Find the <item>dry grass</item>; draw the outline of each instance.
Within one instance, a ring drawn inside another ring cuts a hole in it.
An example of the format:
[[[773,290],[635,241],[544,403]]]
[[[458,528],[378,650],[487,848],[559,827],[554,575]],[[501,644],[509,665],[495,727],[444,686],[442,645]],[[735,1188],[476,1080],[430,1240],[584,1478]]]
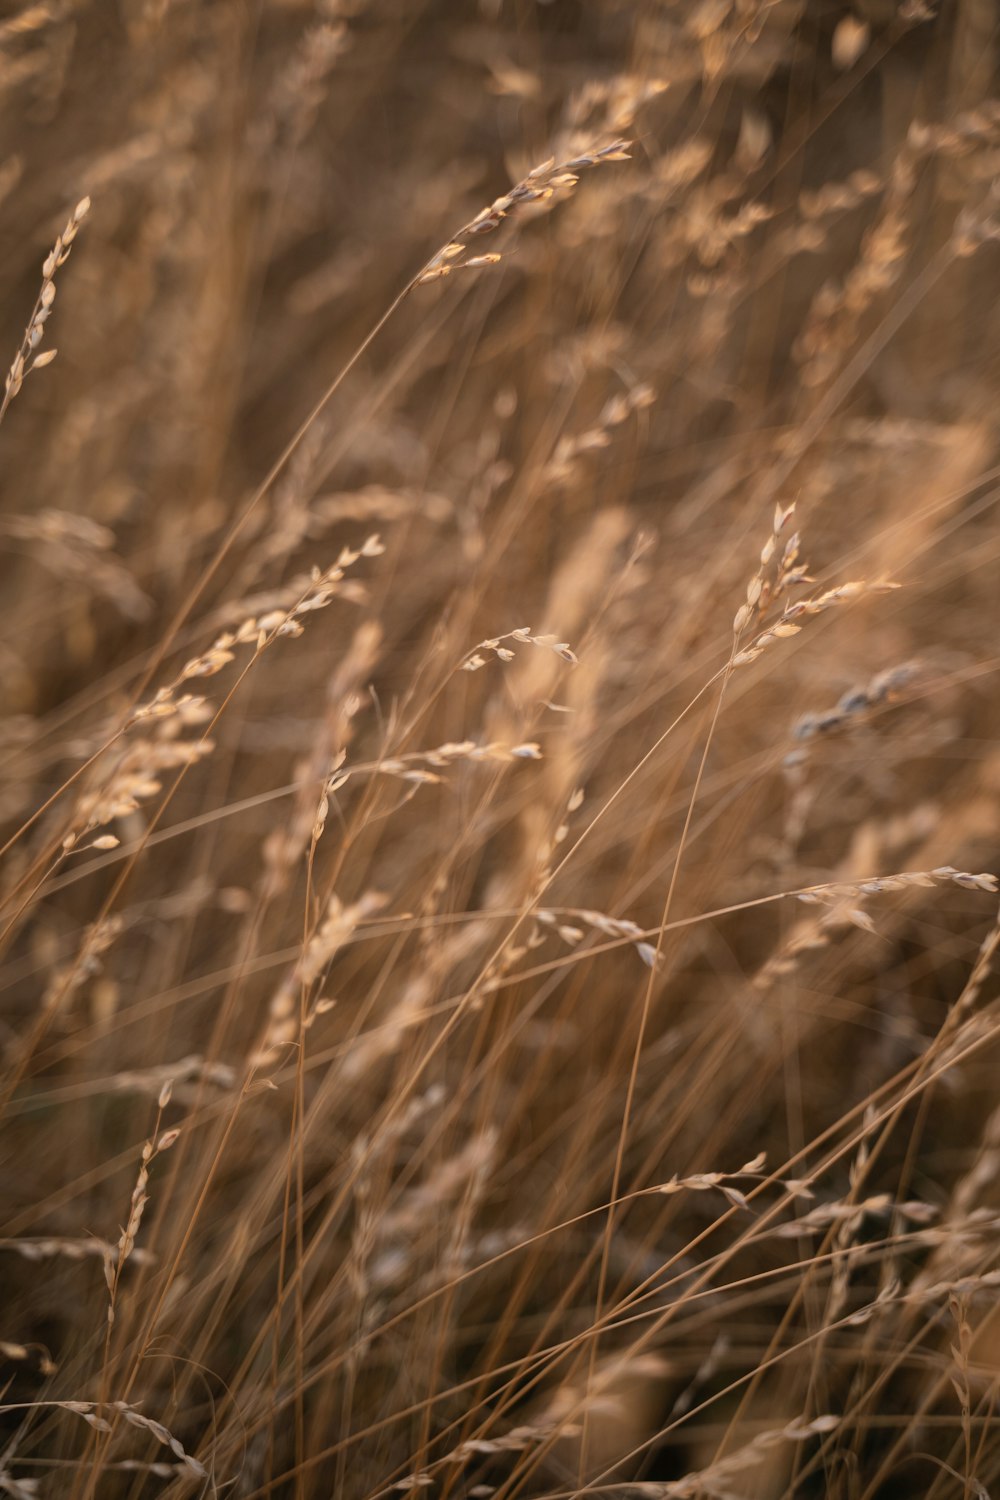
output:
[[[22,1500],[176,1497],[685,1497],[689,1500],[963,1500],[1000,1493],[999,985],[1000,737],[996,507],[1000,492],[997,0],[637,0],[263,0],[254,4],[21,0],[0,19],[2,444],[0,1196],[0,1493]]]

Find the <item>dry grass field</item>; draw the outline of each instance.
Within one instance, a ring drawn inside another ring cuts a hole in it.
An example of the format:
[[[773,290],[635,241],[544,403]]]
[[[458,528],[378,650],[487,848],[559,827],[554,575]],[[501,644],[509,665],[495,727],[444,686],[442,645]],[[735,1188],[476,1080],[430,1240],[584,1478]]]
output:
[[[17,1500],[381,1500],[408,1493],[434,1500],[983,1500],[1000,1494],[1000,676],[1000,4],[993,0],[388,0],[7,0],[0,17],[0,552],[0,1495]]]

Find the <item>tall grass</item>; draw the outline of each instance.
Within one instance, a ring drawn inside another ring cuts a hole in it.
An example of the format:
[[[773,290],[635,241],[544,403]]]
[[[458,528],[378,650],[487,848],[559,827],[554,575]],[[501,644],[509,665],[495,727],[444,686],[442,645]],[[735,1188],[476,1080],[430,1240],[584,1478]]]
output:
[[[549,1497],[874,1500],[987,1496],[1000,1486],[998,983],[1000,830],[998,595],[998,11],[989,0],[844,6],[800,1],[265,0],[252,4],[24,0],[0,21],[2,446],[0,1009],[0,1492],[13,1497]]]

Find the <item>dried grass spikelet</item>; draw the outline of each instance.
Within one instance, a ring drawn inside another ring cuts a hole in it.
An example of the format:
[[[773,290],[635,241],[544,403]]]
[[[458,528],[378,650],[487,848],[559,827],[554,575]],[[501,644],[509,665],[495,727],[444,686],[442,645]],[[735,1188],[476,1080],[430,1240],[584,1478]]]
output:
[[[824,923],[833,926],[849,924],[868,932],[876,932],[874,921],[862,905],[865,901],[876,895],[916,888],[931,889],[943,883],[954,883],[966,889],[993,893],[998,889],[997,877],[989,872],[975,873],[960,871],[950,866],[944,866],[928,871],[904,871],[856,882],[834,882],[797,892],[797,899],[807,904],[826,907],[828,914]]]
[[[357,547],[343,547],[334,563],[324,569],[314,566],[306,576],[295,580],[277,595],[279,603],[274,603],[274,596],[266,596],[272,606],[242,619],[236,628],[224,631],[207,650],[186,662],[173,681],[157,691],[153,699],[134,710],[129,720],[129,726],[148,718],[167,718],[177,711],[173,697],[184,682],[216,675],[236,659],[236,648],[252,646],[255,658],[282,636],[300,637],[303,631],[302,617],[328,607],[334,598],[344,594],[344,574],[361,559],[381,556],[385,549],[378,534],[371,534]]]
[[[517,906],[526,895],[534,897],[547,877],[547,868],[559,845],[554,836],[566,821],[565,815],[580,786],[587,780],[599,691],[616,661],[609,612],[617,595],[626,587],[628,574],[637,557],[635,546],[622,558],[621,549],[631,530],[630,519],[622,509],[601,510],[562,561],[550,583],[543,616],[556,622],[574,642],[582,634],[579,663],[567,674],[545,651],[536,651],[511,664],[514,694],[494,697],[488,708],[489,730],[503,739],[534,732],[540,716],[552,714],[553,698],[561,712],[545,742],[546,753],[536,794],[520,808],[517,827],[521,854],[498,878],[497,902]]]
[[[556,635],[533,635],[530,627],[518,627],[503,635],[481,641],[463,661],[460,670],[469,672],[476,671],[485,665],[487,659],[481,652],[491,652],[499,661],[506,662],[515,660],[516,652],[502,643],[509,641],[519,644],[530,644],[551,650],[563,660],[573,665],[578,664],[578,659],[567,642],[561,642]]]
[[[747,77],[757,83],[770,73],[797,19],[798,7],[775,3],[771,0],[697,0],[683,11],[682,35],[696,48],[696,67],[706,100],[713,100],[723,80]]]
[[[295,620],[296,608],[308,599],[329,593],[322,603],[311,603],[301,614],[317,608],[324,608],[335,598],[341,602],[364,604],[369,603],[369,591],[364,581],[356,578],[345,578],[342,582],[332,577],[323,582],[323,570],[314,567],[308,574],[298,574],[287,584],[277,588],[259,590],[220,606],[213,619],[213,624],[226,625],[228,634],[243,633],[239,645],[261,644],[253,639],[263,625],[266,635],[265,645],[276,637],[272,622],[287,622],[280,635],[298,637],[303,632]]]
[[[172,1148],[181,1133],[178,1127],[161,1131],[160,1126],[163,1113],[170,1102],[172,1093],[172,1082],[168,1080],[161,1087],[157,1101],[157,1111],[153,1130],[142,1149],[139,1171],[131,1195],[127,1220],[121,1231],[115,1252],[106,1252],[103,1258],[105,1278],[109,1296],[107,1319],[109,1330],[115,1321],[117,1299],[122,1271],[134,1250],[136,1240],[149,1199],[146,1191],[151,1168],[158,1156]]]
[[[776,621],[755,635],[747,646],[735,651],[732,660],[734,666],[746,665],[758,659],[775,641],[798,634],[803,627],[797,621],[822,614],[835,607],[854,602],[863,597],[892,591],[901,586],[887,579],[853,580],[833,587],[816,596],[787,603]],[[793,576],[796,582],[810,581],[804,573],[790,565],[787,572],[780,572],[770,592],[765,595],[759,574],[748,587],[747,600],[734,617],[734,634],[737,639],[756,611],[758,615],[789,586],[787,579]],[[792,539],[797,554],[797,537]],[[794,553],[790,561],[794,565]]]
[[[141,803],[162,790],[159,772],[193,765],[213,751],[214,743],[204,734],[192,742],[181,738],[183,729],[209,720],[213,713],[205,699],[177,691],[188,681],[216,675],[233,661],[238,647],[252,646],[255,660],[280,637],[302,635],[302,617],[327,607],[340,590],[345,571],[362,558],[378,557],[384,550],[378,535],[369,536],[358,548],[343,547],[335,564],[325,569],[314,568],[306,579],[297,583],[292,602],[244,619],[236,630],[219,634],[208,650],[186,662],[174,680],[132,711],[123,729],[128,730],[138,725],[151,725],[151,735],[133,740],[124,753],[111,748],[106,757],[114,767],[97,788],[81,795],[74,814],[74,827],[64,843],[64,852],[78,845],[80,838],[108,822],[136,811]]]
[[[87,927],[76,955],[69,963],[53,972],[42,997],[41,1006],[43,1014],[67,1012],[75,995],[87,981],[101,972],[104,957],[124,926],[121,916],[113,915],[99,920]]]
[[[113,532],[88,517],[46,507],[35,516],[15,515],[5,517],[0,524],[0,531],[28,545],[33,553],[56,576],[77,582],[108,600],[125,618],[136,621],[146,618],[150,611],[150,600],[137,583],[126,565],[114,552],[115,538]]]
[[[174,1102],[194,1104],[204,1099],[206,1086],[211,1089],[224,1092],[234,1089],[237,1074],[231,1065],[208,1059],[197,1052],[180,1058],[173,1062],[138,1070],[120,1070],[108,1082],[108,1088],[115,1093],[130,1093],[158,1097],[166,1085],[170,1085]]]
[[[973,1329],[969,1320],[971,1299],[967,1293],[955,1291],[948,1299],[949,1307],[955,1327],[955,1337],[950,1346],[952,1365],[949,1375],[950,1382],[959,1402],[962,1435],[965,1449],[967,1475],[971,1466],[973,1450],[972,1413],[973,1405],[972,1377],[973,1347]],[[982,1494],[984,1487],[973,1481]]]
[[[349,521],[386,523],[416,516],[436,524],[442,524],[454,518],[456,511],[455,502],[443,493],[404,486],[392,488],[375,482],[356,489],[321,494],[310,507],[310,535],[337,524]]]
[[[850,1192],[846,1203],[839,1205],[840,1212],[833,1221],[834,1227],[832,1241],[834,1248],[845,1253],[837,1256],[833,1261],[824,1312],[824,1322],[830,1326],[838,1321],[847,1305],[852,1275],[863,1254],[859,1254],[856,1248],[866,1210],[862,1208],[861,1190],[865,1182],[870,1155],[869,1132],[874,1127],[875,1109],[869,1106],[865,1111],[864,1129],[849,1169]],[[875,1195],[877,1207],[888,1208],[889,1204],[878,1204],[879,1195]]]
[[[497,1153],[497,1132],[491,1128],[477,1131],[467,1142],[428,1171],[423,1181],[405,1190],[394,1204],[374,1206],[371,1179],[378,1179],[391,1147],[431,1109],[438,1110],[446,1101],[446,1092],[437,1086],[419,1098],[411,1099],[400,1117],[379,1129],[373,1140],[366,1131],[354,1141],[351,1154],[357,1168],[355,1195],[355,1223],[347,1274],[356,1303],[358,1324],[363,1327],[378,1321],[378,1311],[386,1306],[386,1295],[403,1287],[424,1297],[461,1272],[464,1262],[462,1251],[480,1203],[492,1179]],[[425,1356],[419,1348],[411,1352],[411,1371],[417,1379]]]
[[[614,430],[622,425],[633,412],[644,410],[653,404],[656,398],[655,390],[647,384],[638,382],[628,386],[625,391],[611,397],[605,402],[593,424],[584,430],[574,434],[565,434],[558,439],[552,457],[543,470],[544,481],[551,484],[570,485],[581,473],[581,462],[588,454],[610,447]]]
[[[803,742],[830,735],[850,728],[877,710],[899,702],[905,697],[906,692],[922,679],[926,673],[926,664],[918,660],[903,662],[874,674],[868,681],[845,691],[832,709],[804,714],[793,724],[792,735],[798,741]]]
[[[63,843],[64,851],[80,847],[80,841],[97,829],[134,813],[141,805],[162,791],[162,773],[194,765],[212,753],[215,743],[203,733],[192,739],[183,738],[185,729],[199,730],[213,712],[205,699],[187,694],[173,699],[168,689],[134,712],[129,724],[146,723],[149,733],[131,738],[122,749],[112,745],[98,762],[93,777],[97,785],[79,795],[73,814],[72,830]]]
[[[15,1477],[5,1465],[0,1462],[0,1492],[10,1496],[12,1500],[38,1500],[41,1481],[36,1477],[23,1476]]]
[[[284,636],[299,637],[303,631],[302,616],[327,608],[336,596],[346,571],[360,559],[381,556],[385,549],[378,534],[372,534],[357,548],[343,547],[334,564],[325,569],[313,568],[290,607],[277,607],[243,620],[235,631],[224,632],[206,653],[189,661],[182,670],[174,687],[191,678],[213,675],[234,659],[233,647],[253,644],[258,655],[277,638]]]
[[[690,188],[712,163],[715,144],[704,136],[694,136],[667,150],[654,163],[650,182],[646,191],[648,197],[658,203],[667,203],[682,190]]]
[[[380,1237],[411,1242],[418,1239],[422,1229],[433,1224],[443,1206],[474,1189],[480,1194],[497,1162],[498,1133],[490,1128],[474,1136],[456,1152],[431,1169],[424,1181],[407,1191],[397,1206],[384,1215],[379,1228]]]
[[[382,642],[382,630],[375,620],[361,624],[327,682],[326,709],[321,728],[313,738],[307,755],[297,764],[295,778],[299,786],[291,816],[267,835],[263,847],[264,868],[260,880],[262,895],[269,901],[289,884],[299,860],[323,835],[332,799],[343,784],[347,774],[343,769],[364,701],[362,691],[378,659]],[[316,792],[318,783],[322,787],[317,801]]]
[[[588,79],[571,94],[563,109],[561,128],[554,144],[555,154],[561,158],[567,158],[586,148],[586,142],[602,135],[623,135],[632,128],[640,111],[669,87],[668,81],[659,77],[622,72],[603,79]]]
[[[638,1481],[629,1485],[630,1491],[640,1500],[741,1500],[746,1493],[747,1480],[759,1481],[764,1478],[760,1471],[772,1466],[775,1451],[788,1445],[800,1444],[816,1436],[824,1436],[839,1428],[842,1418],[834,1413],[824,1413],[809,1419],[802,1417],[762,1432],[741,1447],[701,1469],[673,1481]],[[785,1479],[775,1474],[773,1486],[769,1486],[767,1493],[778,1493],[785,1483]]]
[[[307,985],[311,985],[357,928],[360,923],[381,910],[385,903],[385,896],[375,892],[370,892],[346,908],[335,893],[331,895],[324,917],[308,943],[298,964],[296,977]]]
[[[639,924],[627,918],[616,917],[588,908],[562,907],[557,909],[540,906],[533,908],[532,925],[523,943],[505,947],[483,984],[484,993],[500,989],[516,963],[528,953],[543,945],[547,935],[555,936],[570,948],[577,947],[589,933],[630,942],[643,963],[650,968],[657,962],[656,948],[646,940],[646,934]],[[567,800],[562,814],[549,834],[537,847],[535,873],[531,889],[539,897],[547,887],[552,873],[553,863],[570,832],[570,820],[584,804],[583,788],[575,788]]]
[[[981,943],[971,972],[954,1007],[955,1017],[962,1017],[974,1011],[977,1006],[987,979],[995,970],[998,952],[1000,954],[1000,911],[997,917]]]
[[[39,354],[35,353],[43,340],[45,325],[50,315],[56,294],[55,273],[69,257],[79,228],[90,209],[90,198],[85,196],[77,205],[42,266],[42,284],[20,347],[6,377],[3,397],[0,401],[0,422],[4,416],[10,403],[20,391],[24,380],[29,373],[50,363],[56,357],[56,349]]]
[[[37,1262],[60,1258],[78,1261],[97,1256],[103,1260],[114,1256],[115,1248],[110,1242],[97,1238],[80,1238],[48,1236],[0,1238],[0,1250],[15,1254],[28,1261]],[[135,1246],[129,1256],[134,1265],[148,1265],[154,1262],[153,1254]]]
[[[811,812],[817,807],[821,793],[823,760],[816,753],[823,748],[822,742],[849,735],[855,730],[869,727],[873,718],[888,708],[907,703],[919,695],[929,676],[929,664],[914,659],[877,672],[868,681],[846,690],[833,707],[800,715],[790,728],[797,745],[784,756],[781,769],[787,793],[783,832],[785,855],[791,861],[803,838]],[[899,837],[890,835],[889,842],[894,844],[927,837],[937,822],[937,811],[932,803],[918,803],[904,816],[905,830]],[[863,861],[863,868],[870,868],[880,858],[876,847],[875,858]]]
[[[840,285],[830,280],[815,295],[806,322],[795,345],[795,354],[800,363],[804,384],[816,387],[831,380],[855,344],[863,317],[880,296],[894,286],[902,274],[908,249],[911,203],[917,180],[917,165],[925,153],[923,149],[905,149],[894,161],[878,218],[866,233],[859,258]]]
[[[522,1422],[505,1430],[467,1438],[422,1470],[410,1474],[392,1487],[403,1493],[429,1488],[465,1466],[506,1455],[554,1455],[556,1463],[579,1469],[582,1416],[588,1417],[588,1454],[597,1459],[592,1470],[609,1467],[652,1432],[663,1384],[671,1368],[660,1355],[624,1350],[603,1358],[589,1384],[569,1379],[537,1403]],[[492,1494],[491,1486],[475,1486],[467,1492],[473,1496]]]
[[[575,1474],[584,1466],[584,1477],[606,1474],[652,1436],[660,1416],[666,1383],[673,1370],[670,1361],[659,1353],[633,1351],[627,1348],[602,1355],[588,1378],[574,1378],[564,1382],[541,1403],[540,1409],[516,1430],[534,1438],[531,1447],[543,1441],[555,1464]]]
[[[387,899],[382,893],[370,891],[346,906],[334,891],[329,897],[322,917],[304,943],[300,956],[272,997],[263,1036],[251,1054],[251,1066],[255,1068],[267,1067],[278,1061],[283,1050],[295,1041],[302,1026],[310,1027],[317,1017],[331,1008],[331,1002],[316,994],[317,984],[325,975],[339,950],[351,940],[359,925],[382,909]],[[309,997],[309,1003],[303,1015],[302,995]]]
[[[92,1401],[59,1400],[37,1403],[41,1406],[68,1412],[79,1417],[97,1432],[107,1434],[112,1433],[112,1422],[120,1418],[130,1425],[151,1435],[162,1445],[168,1447],[180,1462],[180,1467],[187,1478],[208,1479],[208,1472],[200,1461],[187,1453],[182,1443],[161,1423],[139,1411],[136,1405],[123,1401]],[[7,1411],[15,1408],[0,1406],[0,1411]]]
[[[543,927],[551,927],[562,940],[570,946],[578,944],[585,934],[581,928],[570,924],[581,923],[593,933],[629,941],[643,964],[652,968],[657,962],[656,947],[646,940],[645,932],[638,923],[626,918],[619,918],[587,908],[564,908],[556,912],[540,907],[535,913],[535,920]],[[553,844],[553,852],[561,841],[560,835],[566,825],[559,825]]]
[[[941,1212],[937,1206],[916,1200],[899,1203],[889,1193],[876,1193],[868,1196],[820,1203],[805,1213],[768,1231],[779,1239],[794,1238],[803,1233],[823,1233],[833,1225],[847,1226],[845,1239],[838,1243],[845,1244],[855,1237],[863,1219],[867,1216],[885,1219],[897,1214],[907,1221],[922,1224],[932,1222]]]
[[[561,563],[550,583],[543,611],[545,618],[558,622],[563,632],[576,641],[591,623],[607,588],[608,580],[619,561],[618,548],[630,531],[630,520],[623,510],[609,509],[600,512]],[[550,656],[540,652],[521,660],[518,667],[517,685],[519,698],[526,703],[536,704],[552,696],[557,669]],[[511,716],[506,704],[498,704],[496,717],[490,723],[497,736],[508,738],[524,726]],[[560,801],[569,796],[579,778],[569,772],[560,794]],[[554,648],[557,655],[574,665],[575,653],[567,656],[560,650],[558,636]],[[585,661],[572,675],[574,679],[587,670]],[[548,645],[548,636],[541,638]]]
[[[536,741],[527,741],[514,745],[498,741],[480,741],[468,739],[463,741],[446,742],[428,751],[407,752],[398,756],[383,757],[369,766],[354,767],[347,775],[353,776],[365,770],[397,778],[414,786],[440,784],[445,778],[436,773],[460,762],[508,764],[517,760],[539,760],[543,758],[541,748]]]
[[[832,232],[838,220],[855,211],[875,194],[885,191],[886,181],[878,172],[866,167],[857,169],[845,178],[830,180],[817,188],[803,189],[797,199],[797,213],[793,221],[776,231],[772,240],[772,252],[778,262],[786,262],[801,254],[815,255],[829,248]]]
[[[915,887],[930,888],[942,883],[953,883],[970,890],[979,890],[992,893],[998,889],[998,877],[990,872],[975,874],[958,870],[951,866],[944,866],[928,871],[906,871],[887,876],[877,876],[860,882],[834,883],[812,887],[796,893],[799,900],[811,904],[815,903],[836,906],[842,901]]]
[[[795,502],[784,508],[778,503],[775,508],[771,533],[761,550],[759,568],[746,587],[746,601],[736,613],[733,623],[734,636],[739,637],[753,619],[762,619],[775,599],[797,585],[812,582],[805,565],[799,562],[800,538],[798,532],[791,534],[780,553],[778,549],[779,538],[794,515]]]
[[[512,214],[529,206],[545,203],[557,194],[565,194],[577,186],[579,172],[598,165],[629,159],[627,140],[614,140],[608,144],[581,152],[558,164],[551,158],[535,167],[528,175],[457,231],[450,240],[435,253],[414,279],[417,286],[446,277],[457,270],[472,270],[497,263],[502,257],[495,253],[470,256],[468,241],[493,231]]]
[[[870,168],[859,168],[844,179],[833,179],[816,188],[804,189],[798,194],[797,207],[803,221],[807,223],[817,223],[835,214],[851,211],[857,208],[876,193],[885,190],[886,184],[884,178]]]
[[[299,148],[312,129],[329,87],[329,77],[335,65],[350,46],[350,34],[345,21],[339,19],[318,21],[304,30],[288,61],[277,73],[253,131],[255,155],[271,165],[280,184],[282,170],[287,173],[288,156]]]
[[[856,343],[865,315],[900,279],[908,256],[914,196],[920,166],[931,157],[975,162],[980,152],[994,160],[999,124],[995,109],[984,107],[939,127],[913,121],[892,163],[879,214],[864,235],[859,258],[841,282],[829,281],[817,292],[795,347],[805,385],[820,386],[833,378]],[[996,237],[1000,224],[991,185],[960,211],[955,220],[951,241],[952,252],[959,256],[973,254],[978,245]],[[996,171],[991,167],[987,173],[992,184]]]
[[[783,977],[792,974],[807,954],[827,947],[838,932],[853,927],[868,932],[878,931],[865,905],[876,895],[938,888],[941,884],[957,884],[967,889],[990,891],[996,888],[996,879],[991,873],[971,874],[946,865],[923,871],[906,871],[888,876],[865,878],[862,874],[880,854],[899,854],[904,846],[912,846],[915,839],[924,841],[939,821],[920,806],[904,818],[877,825],[869,822],[858,829],[840,868],[839,879],[794,893],[800,903],[818,908],[823,914],[798,921],[776,950],[755,973],[750,982],[759,995],[767,992]]]
[[[692,187],[686,198],[683,219],[678,227],[686,244],[695,252],[702,267],[711,272],[720,267],[738,244],[752,234],[759,225],[770,220],[773,212],[767,205],[750,199],[729,212],[724,211],[735,196],[742,196],[745,190],[743,184],[723,177],[718,177]],[[716,280],[689,277],[687,285],[694,295],[704,295],[720,285]]]
[[[995,1188],[1000,1168],[1000,1105],[992,1110],[981,1129],[976,1152],[953,1186],[948,1200],[941,1212],[941,1232],[933,1245],[931,1255],[912,1284],[915,1290],[927,1291],[945,1278],[964,1274],[979,1267],[982,1255],[981,1235],[990,1233],[990,1226],[996,1219]],[[989,936],[995,940],[1000,924],[998,920]]]
[[[733,1179],[763,1180],[766,1158],[763,1152],[754,1157],[735,1172],[727,1173],[716,1171],[689,1175],[681,1179],[675,1175],[668,1181],[658,1186],[657,1191],[667,1196],[682,1192],[698,1192],[719,1191],[733,1208],[748,1210],[749,1204],[745,1193],[734,1185]]]
[[[46,1377],[57,1373],[58,1369],[45,1346],[36,1343],[28,1345],[7,1340],[0,1340],[0,1359],[13,1362],[30,1361],[39,1375]]]
[[[382,756],[376,761],[345,766],[346,752],[339,753],[331,763],[330,773],[324,780],[314,814],[311,837],[313,849],[323,834],[330,809],[330,798],[337,792],[366,775],[387,776],[405,783],[412,794],[421,786],[439,785],[447,779],[441,772],[464,762],[475,764],[509,764],[514,761],[543,759],[541,747],[535,740],[512,744],[495,741],[470,740],[446,742],[429,750],[405,752],[394,756]],[[288,840],[283,834],[268,836],[287,848]]]

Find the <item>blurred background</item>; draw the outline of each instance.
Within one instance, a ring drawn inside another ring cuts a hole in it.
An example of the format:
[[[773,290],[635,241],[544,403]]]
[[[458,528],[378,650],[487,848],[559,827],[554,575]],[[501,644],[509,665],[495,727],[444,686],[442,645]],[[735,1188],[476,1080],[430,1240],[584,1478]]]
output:
[[[649,1496],[761,1500],[986,1497],[1000,1485],[997,1045],[998,657],[1000,10],[994,0],[196,0],[41,0],[5,6],[0,23],[0,440],[0,1064],[0,1490],[11,1496]]]

